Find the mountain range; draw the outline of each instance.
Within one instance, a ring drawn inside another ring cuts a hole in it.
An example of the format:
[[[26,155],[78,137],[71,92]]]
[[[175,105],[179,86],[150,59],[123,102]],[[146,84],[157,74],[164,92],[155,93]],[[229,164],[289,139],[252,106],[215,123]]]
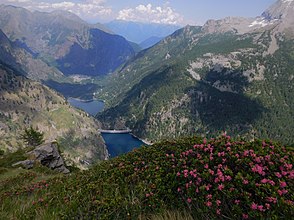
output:
[[[292,131],[294,127],[293,120],[288,120],[294,116],[293,89],[293,69],[294,27],[293,23],[294,1],[279,0],[257,18],[250,18],[230,17],[219,20],[209,20],[202,26],[187,26],[175,32],[151,48],[141,52],[120,69],[106,79],[105,86],[97,96],[107,101],[108,109],[97,117],[105,127],[112,128],[130,127],[140,137],[151,140],[197,134],[207,135],[222,131],[226,131],[232,134],[246,136],[251,139],[256,137],[269,138],[288,143],[294,143]]]
[[[88,24],[72,13],[56,11],[50,13],[40,12],[31,12],[22,8],[0,5],[0,40],[1,82],[1,145],[10,150],[22,146],[18,136],[27,126],[36,126],[44,133],[47,140],[58,139],[64,146],[64,151],[69,159],[80,166],[79,160],[95,161],[107,158],[107,149],[98,131],[99,127],[110,129],[130,128],[136,136],[151,141],[195,134],[208,136],[225,131],[236,136],[241,135],[247,139],[268,138],[289,144],[294,142],[293,132],[294,124],[292,120],[294,113],[293,91],[294,41],[294,1],[279,0],[257,18],[228,17],[218,20],[209,20],[202,26],[187,26],[177,30],[151,47],[138,52],[137,45],[131,43],[122,37],[114,34],[99,24],[94,25]],[[93,94],[97,98],[105,100],[106,109],[96,117],[100,122],[71,107],[63,96],[44,85],[49,85],[65,95],[92,98]],[[102,78],[92,78],[102,75],[107,75]]]
[[[134,42],[140,45],[144,48],[146,48],[153,45],[158,42],[163,38],[171,34],[175,31],[181,27],[177,25],[164,24],[150,23],[145,23],[129,21],[119,20],[114,20],[110,22],[103,25],[107,26],[106,27],[115,33],[125,37],[128,41]],[[150,42],[146,47],[146,43],[144,43],[144,41],[148,41]],[[152,40],[152,43],[149,41]]]
[[[113,71],[127,60],[135,55],[134,49],[127,40],[120,36],[104,32],[105,29],[99,29],[102,25],[90,25],[72,13],[63,11],[54,11],[50,13],[36,11],[32,12],[23,8],[5,5],[0,5],[0,28],[8,37],[11,41],[16,42],[34,56],[41,59],[51,66],[54,66],[66,75],[77,74],[96,76],[106,74]]]

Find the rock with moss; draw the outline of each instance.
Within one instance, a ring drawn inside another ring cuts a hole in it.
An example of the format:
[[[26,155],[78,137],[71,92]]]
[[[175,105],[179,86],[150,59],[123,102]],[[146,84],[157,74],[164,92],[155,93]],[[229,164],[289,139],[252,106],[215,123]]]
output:
[[[26,169],[31,169],[37,163],[39,163],[53,170],[66,174],[70,172],[66,167],[63,159],[59,152],[57,142],[53,142],[49,143],[46,143],[38,146],[33,150],[28,153],[29,157],[34,159],[29,159],[15,163],[11,166],[21,166]]]

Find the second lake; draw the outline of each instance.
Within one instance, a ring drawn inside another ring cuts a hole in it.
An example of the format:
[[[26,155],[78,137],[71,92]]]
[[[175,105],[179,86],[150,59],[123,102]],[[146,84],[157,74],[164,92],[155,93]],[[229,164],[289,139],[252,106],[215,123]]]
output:
[[[134,149],[146,144],[140,140],[129,133],[118,134],[114,133],[101,133],[106,145],[111,158],[112,158],[131,151]],[[104,107],[104,102],[97,100],[89,101],[85,101],[73,98],[69,98],[68,101],[71,105],[75,107],[83,110],[89,114],[93,116],[102,111]]]

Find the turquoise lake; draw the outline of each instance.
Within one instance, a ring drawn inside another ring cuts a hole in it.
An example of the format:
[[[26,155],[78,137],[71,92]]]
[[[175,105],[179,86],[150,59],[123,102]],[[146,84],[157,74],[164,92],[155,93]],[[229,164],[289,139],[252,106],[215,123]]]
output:
[[[102,136],[104,140],[111,158],[115,157],[120,155],[131,151],[134,149],[147,144],[145,144],[140,140],[129,133],[118,134],[106,133],[102,133]],[[68,101],[71,105],[75,107],[83,110],[89,114],[93,116],[102,111],[104,107],[104,102],[98,100],[88,101],[82,101],[77,99],[71,98],[69,98]]]

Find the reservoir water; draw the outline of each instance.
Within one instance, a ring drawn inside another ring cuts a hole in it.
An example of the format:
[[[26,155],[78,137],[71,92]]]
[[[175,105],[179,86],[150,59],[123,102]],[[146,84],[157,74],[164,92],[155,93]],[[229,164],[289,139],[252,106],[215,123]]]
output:
[[[104,107],[104,102],[102,101],[97,100],[85,101],[73,98],[68,98],[68,100],[67,100],[71,105],[75,107],[83,110],[89,114],[93,116],[95,116],[97,113],[102,111]]]
[[[140,140],[129,133],[118,134],[110,133],[102,133],[102,136],[104,140],[111,158],[112,158],[131,151],[135,148],[137,148],[143,145],[147,145]],[[84,101],[73,98],[68,98],[68,102],[73,106],[75,107],[83,110],[89,114],[93,116],[95,116],[97,113],[102,111],[104,107],[104,102],[98,100],[88,101]]]
[[[102,133],[102,136],[106,144],[111,158],[114,157],[118,156],[125,153],[132,151],[134,149],[147,144],[145,144],[140,140],[129,133],[120,134]]]

